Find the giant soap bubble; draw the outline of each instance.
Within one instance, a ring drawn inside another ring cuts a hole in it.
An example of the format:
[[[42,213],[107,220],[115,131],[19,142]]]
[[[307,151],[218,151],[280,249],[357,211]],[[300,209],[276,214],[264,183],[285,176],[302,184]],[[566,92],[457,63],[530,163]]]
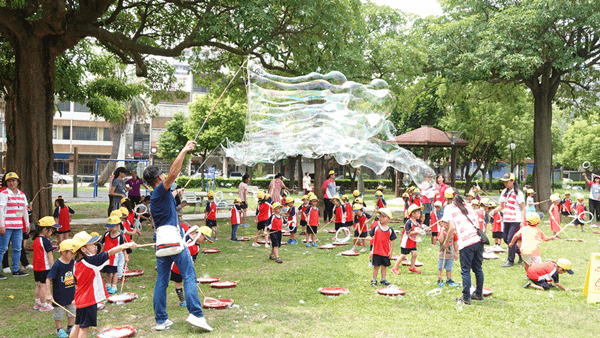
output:
[[[389,141],[394,139],[395,130],[391,122],[386,119],[394,105],[394,100],[385,81],[377,79],[366,85],[350,81],[340,72],[331,72],[324,75],[315,73],[297,77],[283,77],[267,73],[260,65],[250,62],[248,66],[248,121],[243,141],[239,143],[227,141],[226,155],[238,163],[250,166],[262,162],[273,163],[282,158],[300,155],[310,158],[317,158],[327,155],[334,156],[337,162],[342,165],[349,164],[354,167],[364,166],[381,175],[389,166],[408,174],[424,190],[428,189],[434,181],[435,172],[411,152]]]

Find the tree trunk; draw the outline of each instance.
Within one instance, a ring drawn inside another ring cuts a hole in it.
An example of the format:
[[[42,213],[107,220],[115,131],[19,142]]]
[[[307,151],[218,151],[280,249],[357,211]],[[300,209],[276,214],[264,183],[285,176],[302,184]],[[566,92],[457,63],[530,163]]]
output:
[[[365,192],[364,183],[362,170],[362,166],[360,167],[359,167],[357,171],[358,176],[357,191],[358,189],[360,193],[364,195]]]
[[[290,180],[289,183],[288,187],[289,189],[293,189],[293,186],[296,185],[295,171],[296,165],[296,157],[288,157],[288,162],[289,180]]]
[[[15,57],[16,79],[12,93],[7,96],[6,123],[7,150],[6,161],[6,171],[15,171],[21,179],[20,188],[31,201],[40,188],[52,182],[53,158],[52,130],[54,111],[54,99],[55,59],[50,55],[51,41],[47,38],[28,35],[23,37],[13,46]],[[53,208],[50,189],[40,191],[39,195],[33,204],[33,222],[44,216],[51,214]]]
[[[321,212],[322,217],[325,207],[323,197],[322,186],[326,179],[326,176],[324,162],[325,161],[323,157],[314,160],[314,166],[315,170],[314,175],[314,192],[318,198],[318,207]]]
[[[552,113],[552,98],[550,93],[544,93],[543,88],[532,92],[534,96],[534,133],[533,137],[534,155],[535,163],[533,173],[533,187],[540,197],[546,198],[552,194],[550,190],[552,158],[552,137],[551,133]],[[546,202],[540,205],[541,210],[547,210],[550,204]]]

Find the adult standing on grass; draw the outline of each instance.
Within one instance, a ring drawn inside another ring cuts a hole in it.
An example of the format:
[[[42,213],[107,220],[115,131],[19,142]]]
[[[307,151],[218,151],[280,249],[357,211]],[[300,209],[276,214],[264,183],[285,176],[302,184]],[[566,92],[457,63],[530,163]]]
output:
[[[128,192],[128,196],[134,207],[138,205],[141,201],[141,196],[140,187],[143,186],[148,190],[148,187],[141,178],[138,177],[137,173],[134,169],[131,173],[132,178],[126,181],[125,180],[125,184],[130,186],[132,188]]]
[[[167,300],[167,291],[172,263],[176,264],[183,279],[186,304],[190,314],[186,320],[190,324],[207,331],[213,331],[207,323],[203,315],[197,289],[196,274],[189,250],[186,246],[183,251],[175,255],[161,257],[157,257],[157,277],[154,292],[153,302],[156,322],[155,330],[162,331],[174,323],[169,320],[166,310]],[[179,173],[186,154],[194,149],[196,142],[190,140],[181,151],[174,161],[166,178],[157,166],[150,166],[146,168],[143,175],[145,180],[153,189],[150,200],[152,214],[155,224],[155,229],[167,225],[175,225],[179,228],[182,238],[184,234],[179,223],[175,199],[170,189]]]
[[[451,203],[445,207],[442,221],[449,222],[449,231],[443,246],[447,249],[451,244],[451,240],[455,232],[458,236],[458,246],[460,258],[461,272],[463,291],[462,297],[455,299],[467,305],[471,305],[471,299],[483,301],[483,292],[484,274],[482,269],[483,253],[483,245],[481,241],[481,237],[477,234],[477,215],[471,207],[466,204],[458,192],[452,188],[447,188],[452,190],[454,196]],[[476,291],[471,295],[471,270],[474,272],[476,280]]]
[[[502,192],[499,201],[499,206],[494,209],[490,212],[490,216],[492,216],[501,210],[503,210],[504,229],[503,234],[503,240],[507,245],[511,242],[513,237],[521,227],[526,225],[526,214],[525,210],[526,206],[524,195],[515,182],[515,177],[513,173],[507,173],[499,180],[503,181],[505,188]],[[517,245],[514,245],[509,248],[507,261],[501,267],[510,267],[514,265],[515,255],[518,254],[520,258],[518,263],[522,263],[521,253]]]
[[[282,189],[289,191],[289,189],[287,188],[282,180],[282,174],[278,173],[270,183],[269,186],[268,193],[271,197],[273,202],[277,202],[281,203],[281,196],[280,194]]]
[[[109,195],[109,200],[108,217],[113,210],[118,210],[122,204],[120,202],[122,198],[127,197],[126,194],[127,190],[125,184],[124,179],[127,174],[127,171],[125,167],[119,167],[115,169],[112,182],[111,183],[108,195]]]
[[[311,190],[311,180],[309,172],[306,172],[304,177],[303,180],[303,185],[304,195],[307,195]]]
[[[600,226],[600,176],[596,175],[593,175],[593,182],[589,180],[586,174],[584,172],[583,176],[586,182],[590,186],[589,205],[589,212],[596,215],[596,226]]]
[[[437,190],[437,194],[434,199],[434,202],[440,201],[443,204],[445,201],[445,197],[444,193],[448,186],[445,181],[445,178],[443,174],[437,174],[435,188]]]
[[[0,261],[2,261],[4,256],[8,250],[9,243],[12,243],[12,277],[19,277],[27,276],[29,275],[19,269],[19,261],[21,254],[23,239],[23,228],[27,234],[30,230],[29,217],[27,206],[27,199],[24,193],[17,188],[20,183],[19,176],[14,172],[8,172],[5,176],[7,188],[0,193]],[[0,273],[0,279],[7,279],[4,275]]]
[[[324,213],[324,222],[330,222],[333,216],[333,209],[334,205],[332,201],[333,196],[337,193],[337,189],[335,179],[335,172],[332,170],[329,171],[328,179],[324,182],[322,187],[324,199],[325,206]]]
[[[242,182],[239,184],[238,189],[238,196],[241,200],[241,209],[243,222],[243,226],[248,227],[247,218],[247,210],[248,206],[247,199],[248,185],[250,181],[250,175],[247,173],[245,173],[242,178]]]

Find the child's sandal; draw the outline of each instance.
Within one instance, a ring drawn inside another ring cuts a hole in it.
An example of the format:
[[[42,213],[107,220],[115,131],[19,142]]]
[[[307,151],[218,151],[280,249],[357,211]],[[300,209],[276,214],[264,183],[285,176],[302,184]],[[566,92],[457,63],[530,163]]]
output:
[[[281,264],[282,262],[283,264],[283,260],[281,258],[277,258],[276,261],[276,262]]]

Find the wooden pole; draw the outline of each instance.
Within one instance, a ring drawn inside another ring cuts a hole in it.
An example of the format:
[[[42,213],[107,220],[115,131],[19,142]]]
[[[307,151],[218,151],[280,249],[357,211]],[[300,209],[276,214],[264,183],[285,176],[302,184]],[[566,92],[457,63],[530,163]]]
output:
[[[74,151],[73,168],[73,198],[78,197],[78,191],[77,193],[78,184],[78,147],[74,147]]]

